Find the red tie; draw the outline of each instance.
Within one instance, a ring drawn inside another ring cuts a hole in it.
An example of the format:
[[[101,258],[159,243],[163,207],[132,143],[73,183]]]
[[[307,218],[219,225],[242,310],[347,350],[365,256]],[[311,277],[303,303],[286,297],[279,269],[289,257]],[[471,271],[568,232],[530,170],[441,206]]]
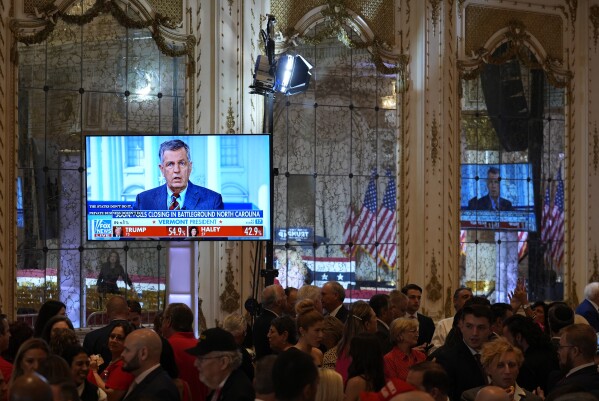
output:
[[[169,207],[169,210],[179,210],[180,208],[180,206],[177,200],[179,197],[178,193],[177,195],[173,194],[171,197],[171,203]]]

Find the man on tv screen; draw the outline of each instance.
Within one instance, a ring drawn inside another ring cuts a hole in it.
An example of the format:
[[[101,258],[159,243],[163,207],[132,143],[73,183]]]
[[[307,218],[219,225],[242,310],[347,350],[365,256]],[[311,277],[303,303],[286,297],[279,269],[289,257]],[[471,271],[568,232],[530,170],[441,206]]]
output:
[[[194,184],[189,179],[192,169],[189,146],[184,142],[178,139],[164,142],[160,145],[159,154],[160,163],[159,168],[166,181],[164,185],[139,193],[136,198],[133,209],[140,210],[219,210],[224,208],[222,197],[219,193]]]
[[[507,199],[500,197],[500,171],[495,167],[490,167],[488,171],[487,182],[488,194],[481,198],[473,197],[468,203],[468,210],[478,210],[501,211],[509,211],[513,210],[512,203]]]

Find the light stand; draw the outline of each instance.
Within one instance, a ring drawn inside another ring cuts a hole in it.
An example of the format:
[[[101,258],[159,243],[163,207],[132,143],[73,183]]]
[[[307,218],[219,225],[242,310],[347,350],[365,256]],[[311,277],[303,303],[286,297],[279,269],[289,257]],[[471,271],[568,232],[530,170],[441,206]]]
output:
[[[265,47],[266,55],[257,57],[253,82],[250,93],[264,96],[264,121],[263,130],[272,137],[274,130],[274,93],[279,92],[288,96],[306,91],[310,81],[312,65],[299,55],[284,55],[279,60],[275,60],[274,26],[277,21],[273,15],[268,15],[267,28],[259,32]],[[274,278],[278,276],[278,270],[274,268],[274,254],[273,239],[267,241],[266,248],[265,269],[260,270],[260,275],[265,278],[265,285],[270,285],[274,283]],[[273,228],[274,222],[274,184],[275,170],[271,174],[271,229]],[[271,167],[273,164],[273,153],[271,148],[270,157]]]

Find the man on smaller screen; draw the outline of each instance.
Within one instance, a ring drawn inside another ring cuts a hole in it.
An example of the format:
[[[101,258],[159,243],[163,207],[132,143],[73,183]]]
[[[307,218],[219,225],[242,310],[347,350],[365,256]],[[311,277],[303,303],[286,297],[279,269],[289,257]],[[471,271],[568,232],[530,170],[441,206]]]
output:
[[[500,197],[500,171],[495,167],[490,167],[488,171],[487,182],[488,194],[481,198],[473,197],[468,203],[468,210],[508,211],[514,210],[513,209],[512,203],[507,199]]]
[[[192,169],[189,146],[184,142],[178,139],[164,142],[160,145],[159,154],[160,163],[159,168],[166,181],[164,185],[139,193],[132,208],[136,210],[215,210],[224,209],[224,205],[220,194],[203,187],[193,184],[189,179]]]

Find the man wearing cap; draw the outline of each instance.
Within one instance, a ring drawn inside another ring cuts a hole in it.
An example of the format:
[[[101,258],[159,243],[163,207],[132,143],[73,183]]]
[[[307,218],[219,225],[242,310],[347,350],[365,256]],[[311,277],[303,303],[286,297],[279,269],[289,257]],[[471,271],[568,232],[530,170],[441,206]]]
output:
[[[255,393],[251,383],[245,374],[239,368],[242,361],[242,357],[232,334],[219,327],[206,330],[201,334],[196,346],[186,351],[196,357],[195,365],[199,373],[200,380],[212,390],[207,399],[211,401],[254,401]]]
[[[124,349],[121,356],[123,361],[122,369],[133,374],[135,378],[130,387],[123,400],[124,401],[136,400],[144,398],[157,399],[163,401],[180,401],[179,391],[174,383],[167,373],[160,365],[160,359],[162,348],[162,342],[158,334],[150,329],[139,329],[133,331],[125,338]]]

